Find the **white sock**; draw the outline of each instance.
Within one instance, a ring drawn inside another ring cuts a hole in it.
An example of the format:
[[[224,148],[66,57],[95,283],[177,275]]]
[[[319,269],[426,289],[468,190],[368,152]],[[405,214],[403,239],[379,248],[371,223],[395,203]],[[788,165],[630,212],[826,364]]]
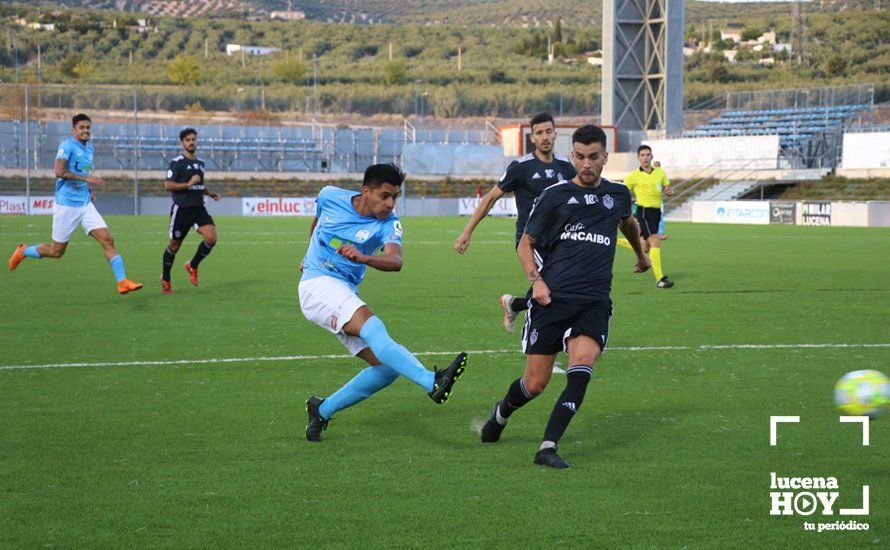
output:
[[[496,410],[496,415],[495,413],[496,421],[499,425],[504,426],[508,423],[508,418],[503,417],[500,412],[500,406],[498,406]]]
[[[555,442],[544,440],[546,441],[542,441],[542,443],[539,449],[539,451],[552,448],[555,449],[557,446]]]

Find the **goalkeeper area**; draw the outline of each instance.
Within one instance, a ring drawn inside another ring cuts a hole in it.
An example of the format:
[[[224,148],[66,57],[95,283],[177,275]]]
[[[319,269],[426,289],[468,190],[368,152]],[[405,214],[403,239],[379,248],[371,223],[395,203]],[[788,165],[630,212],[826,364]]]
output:
[[[220,244],[201,266],[200,287],[191,287],[182,265],[200,239],[188,238],[173,271],[174,296],[161,295],[159,279],[169,219],[159,216],[107,216],[130,277],[147,285],[141,292],[119,297],[100,247],[78,230],[62,260],[27,260],[15,270],[0,273],[0,547],[492,547],[515,548],[546,542],[560,546],[737,547],[760,541],[768,546],[885,546],[890,537],[890,412],[870,423],[870,446],[862,446],[862,425],[840,423],[833,405],[833,384],[849,370],[874,369],[890,374],[890,229],[668,223],[664,272],[678,283],[671,291],[657,290],[651,273],[633,275],[633,254],[619,247],[616,254],[610,338],[580,409],[560,446],[574,467],[560,472],[531,464],[564,375],[556,374],[545,394],[514,414],[499,443],[482,445],[476,430],[524,367],[519,334],[504,333],[498,296],[528,288],[513,249],[514,220],[494,217],[479,225],[467,254],[459,256],[451,247],[467,220],[455,217],[404,217],[404,270],[394,274],[369,269],[360,294],[396,338],[429,366],[445,367],[456,352],[467,350],[470,364],[447,404],[438,407],[405,379],[332,419],[320,445],[306,442],[304,402],[310,394],[329,395],[363,367],[331,335],[304,319],[298,305],[299,264],[306,249],[310,218],[216,217]],[[833,515],[771,515],[771,479],[832,476],[840,484]],[[50,216],[0,217],[0,251],[7,255],[22,241],[30,244],[50,238]],[[809,532],[804,524],[853,520],[869,530]],[[800,422],[780,425],[776,445],[770,445],[770,416],[800,416]],[[863,485],[870,486],[869,515],[840,516],[839,508],[861,508]]]

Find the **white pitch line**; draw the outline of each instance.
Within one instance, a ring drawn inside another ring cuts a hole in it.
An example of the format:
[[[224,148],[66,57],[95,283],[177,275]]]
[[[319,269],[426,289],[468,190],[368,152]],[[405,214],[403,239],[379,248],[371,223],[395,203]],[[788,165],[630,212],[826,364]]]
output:
[[[818,344],[741,344],[719,345],[703,345],[696,347],[692,347],[689,349],[696,349],[707,350],[714,349],[718,350],[727,349],[812,349],[835,348],[890,348],[890,343],[875,343],[871,344],[865,343],[852,343],[854,344],[840,343],[835,344],[829,343],[822,343]]]
[[[87,367],[126,366],[161,366],[184,365],[219,363],[238,363],[261,362],[337,359],[349,359],[354,356],[344,354],[328,354],[322,355],[265,356],[234,358],[193,359],[146,361],[100,362],[61,363],[37,365],[0,365],[0,370],[59,368]],[[466,350],[467,354],[494,354],[515,352],[519,353],[519,349],[503,349],[501,350]],[[456,355],[458,352],[423,352],[415,353],[416,356]]]
[[[336,359],[349,359],[353,357],[345,354],[322,354],[316,355],[266,356],[253,357],[167,360],[110,362],[89,362],[19,365],[0,365],[1,370],[91,367],[140,366],[164,366],[221,363],[239,363]],[[606,348],[608,352],[627,351],[631,352],[674,351],[751,350],[792,349],[827,349],[850,348],[890,348],[890,343],[830,343],[804,344],[737,344],[682,346],[615,346]],[[488,355],[514,353],[521,353],[519,349],[507,348],[508,349],[465,350],[469,355],[480,354]],[[418,356],[444,356],[457,355],[457,351],[427,351],[414,354]]]

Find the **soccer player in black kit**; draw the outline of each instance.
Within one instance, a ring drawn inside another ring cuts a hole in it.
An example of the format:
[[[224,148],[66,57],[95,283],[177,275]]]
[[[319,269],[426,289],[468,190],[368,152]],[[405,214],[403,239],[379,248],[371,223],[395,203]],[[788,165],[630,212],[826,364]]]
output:
[[[539,113],[530,119],[530,138],[536,150],[512,162],[499,181],[481,200],[462,233],[455,241],[454,249],[462,255],[469,246],[472,234],[477,225],[485,218],[497,200],[510,192],[514,193],[518,213],[516,225],[516,246],[518,244],[534,201],[545,188],[560,181],[571,179],[575,176],[575,169],[569,160],[553,152],[556,138],[554,118],[548,113]],[[500,297],[500,304],[504,311],[503,326],[508,333],[514,333],[515,318],[518,313],[528,309],[528,299],[526,294],[519,296],[505,294]]]
[[[196,156],[197,142],[197,131],[191,127],[180,131],[180,140],[183,153],[172,160],[166,175],[165,189],[171,192],[173,203],[170,216],[170,240],[163,254],[162,292],[169,295],[173,293],[171,282],[171,269],[175,260],[175,256],[190,228],[194,227],[203,237],[192,259],[184,264],[192,285],[198,286],[198,265],[209,254],[217,242],[217,231],[213,220],[204,206],[204,195],[208,196],[217,202],[221,196],[207,189],[204,179],[205,166],[203,161]]]
[[[534,459],[534,463],[556,468],[571,467],[557,453],[557,444],[583,400],[597,359],[606,345],[612,308],[610,293],[618,228],[631,244],[636,255],[635,273],[646,272],[652,265],[638,242],[639,228],[631,212],[631,197],[628,187],[600,178],[607,159],[605,132],[597,126],[587,125],[577,129],[572,136],[572,159],[577,175],[570,181],[563,181],[544,189],[531,211],[517,250],[520,262],[532,286],[532,302],[522,334],[523,350],[527,357],[524,375],[512,383],[504,399],[497,403],[481,431],[482,442],[497,442],[511,414],[543,391],[549,381],[556,354],[564,350],[569,357],[565,389],[557,400],[545,430],[542,443]]]

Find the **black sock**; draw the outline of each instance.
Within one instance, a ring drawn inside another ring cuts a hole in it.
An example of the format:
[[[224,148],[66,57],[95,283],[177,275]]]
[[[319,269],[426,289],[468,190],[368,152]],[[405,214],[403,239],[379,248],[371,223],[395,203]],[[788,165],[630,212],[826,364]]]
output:
[[[536,395],[531,394],[525,387],[525,383],[523,378],[519,378],[512,383],[508,390],[506,395],[499,408],[500,415],[505,418],[509,418],[512,413],[532,400]]]
[[[213,248],[213,245],[209,245],[203,240],[199,245],[193,258],[191,259],[190,264],[193,269],[197,269],[200,262],[209,255]]]
[[[575,414],[582,404],[592,373],[592,369],[586,365],[571,366],[567,371],[567,383],[564,390],[556,402],[545,430],[543,440],[557,444]]]
[[[165,250],[163,254],[163,266],[162,279],[165,281],[170,281],[171,275],[171,268],[174,263],[175,259],[175,253],[170,250],[169,245]]]
[[[509,305],[510,309],[515,313],[518,313],[522,311],[528,310],[528,300],[526,296],[515,296]]]

